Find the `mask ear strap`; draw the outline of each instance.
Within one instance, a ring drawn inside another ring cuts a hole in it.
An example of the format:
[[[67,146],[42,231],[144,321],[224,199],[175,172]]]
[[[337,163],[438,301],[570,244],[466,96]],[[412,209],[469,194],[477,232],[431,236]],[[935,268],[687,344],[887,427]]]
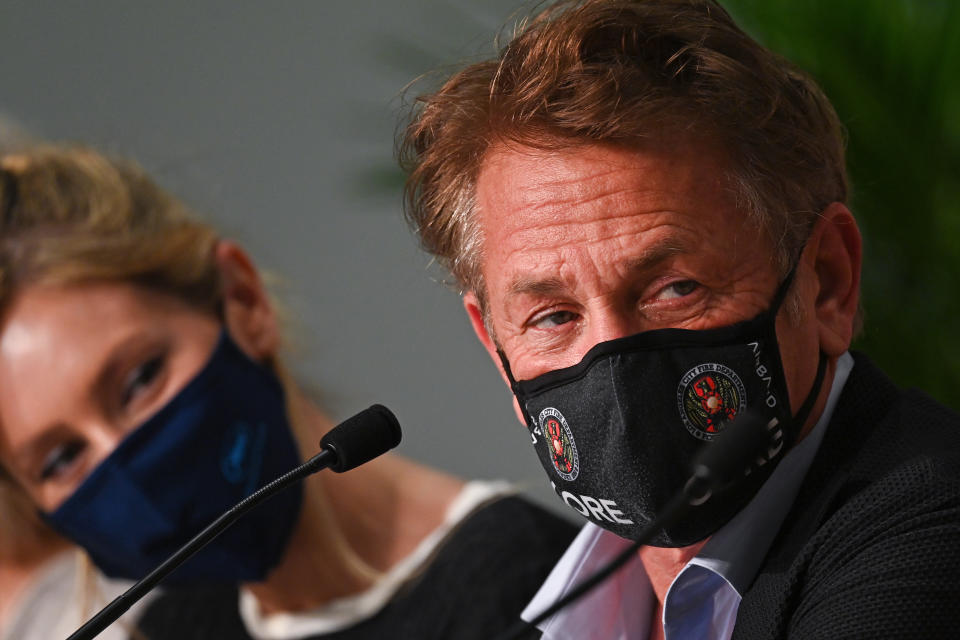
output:
[[[793,282],[800,261],[799,257],[793,264],[789,272],[779,286],[774,296],[770,309],[771,309],[771,313],[775,315],[779,310],[786,297]]]
[[[497,348],[497,354],[499,358],[510,385],[511,390],[516,394],[517,388],[517,382],[513,375],[509,362],[504,352],[499,348]]]
[[[803,242],[797,252],[795,259],[793,260],[791,269],[778,288],[775,294],[770,308],[772,314],[776,314],[786,297],[792,284],[808,240],[809,240],[809,235]]]
[[[511,390],[520,406],[523,415],[528,427],[531,431],[535,429],[536,425],[534,424],[533,417],[527,413],[524,401],[522,400],[523,396],[520,392],[517,382],[513,375],[508,359],[502,349],[498,348],[497,353],[509,382]]]
[[[821,350],[819,357],[818,369],[811,389],[805,400],[794,417],[794,421],[798,429],[802,427],[810,413],[819,395],[826,371],[827,357]]]

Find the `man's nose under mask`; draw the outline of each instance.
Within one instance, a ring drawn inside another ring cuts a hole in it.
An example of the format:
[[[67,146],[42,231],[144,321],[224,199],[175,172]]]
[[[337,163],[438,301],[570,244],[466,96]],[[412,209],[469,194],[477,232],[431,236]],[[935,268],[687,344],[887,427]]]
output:
[[[775,318],[792,280],[793,270],[776,292],[770,308],[749,321],[710,330],[659,329],[596,344],[577,365],[545,373],[531,380],[515,381],[504,353],[500,357],[529,428],[535,450],[556,492],[565,503],[590,521],[630,540],[658,515],[688,479],[696,453],[748,406],[765,417],[771,434],[770,449],[744,472],[745,476],[714,495],[708,502],[693,508],[689,515],[655,536],[650,545],[666,547],[686,546],[707,538],[748,503],[793,443],[807,418],[822,385],[826,361],[822,354],[816,379],[797,415],[792,417],[775,329]]]

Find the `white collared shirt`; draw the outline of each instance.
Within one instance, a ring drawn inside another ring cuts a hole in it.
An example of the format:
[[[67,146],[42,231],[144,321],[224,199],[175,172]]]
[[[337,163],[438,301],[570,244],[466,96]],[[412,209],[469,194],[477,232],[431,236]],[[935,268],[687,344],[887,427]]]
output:
[[[662,622],[666,640],[698,639],[727,640],[731,636],[742,595],[756,576],[764,557],[789,510],[817,451],[854,362],[848,352],[838,359],[832,386],[823,413],[810,434],[790,450],[748,505],[712,536],[699,552],[679,573],[669,588],[664,602]],[[542,640],[648,640],[656,600],[650,581],[641,562],[631,561],[593,591],[541,623]],[[522,614],[522,618],[529,621],[632,543],[589,522],[583,528]]]

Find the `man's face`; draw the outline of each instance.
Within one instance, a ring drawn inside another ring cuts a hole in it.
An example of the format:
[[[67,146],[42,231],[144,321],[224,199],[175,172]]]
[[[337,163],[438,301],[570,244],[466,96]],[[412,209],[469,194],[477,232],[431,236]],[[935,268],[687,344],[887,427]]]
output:
[[[755,316],[769,307],[779,282],[769,238],[735,205],[722,154],[710,147],[678,144],[675,149],[662,146],[636,151],[603,146],[585,146],[550,152],[521,148],[495,148],[485,160],[477,184],[477,213],[484,235],[483,275],[486,283],[488,323],[496,337],[484,334],[475,295],[467,295],[465,302],[476,329],[490,350],[499,342],[517,380],[530,379],[549,371],[575,364],[597,343],[645,331],[663,328],[705,329],[729,325]],[[782,311],[777,326],[793,409],[812,382],[817,361],[817,334],[813,323],[788,323]]]

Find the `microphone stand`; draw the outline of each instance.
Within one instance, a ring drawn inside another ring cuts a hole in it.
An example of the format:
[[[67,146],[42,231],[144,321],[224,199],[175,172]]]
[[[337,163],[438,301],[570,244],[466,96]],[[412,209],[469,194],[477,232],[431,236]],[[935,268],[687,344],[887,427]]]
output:
[[[67,640],[91,640],[117,619],[167,576],[241,517],[278,492],[327,467],[338,473],[350,470],[373,459],[398,445],[402,436],[400,426],[392,412],[382,405],[375,404],[367,409],[349,418],[329,431],[320,442],[322,450],[304,463],[269,483],[245,498],[220,516],[148,574],[115,599],[68,637]]]
[[[327,467],[335,466],[337,462],[337,454],[331,449],[324,449],[309,460],[264,486],[242,500],[211,523],[157,567],[105,607],[72,634],[66,640],[91,640],[104,630],[166,577],[194,554],[205,546],[243,515],[280,491]]]

